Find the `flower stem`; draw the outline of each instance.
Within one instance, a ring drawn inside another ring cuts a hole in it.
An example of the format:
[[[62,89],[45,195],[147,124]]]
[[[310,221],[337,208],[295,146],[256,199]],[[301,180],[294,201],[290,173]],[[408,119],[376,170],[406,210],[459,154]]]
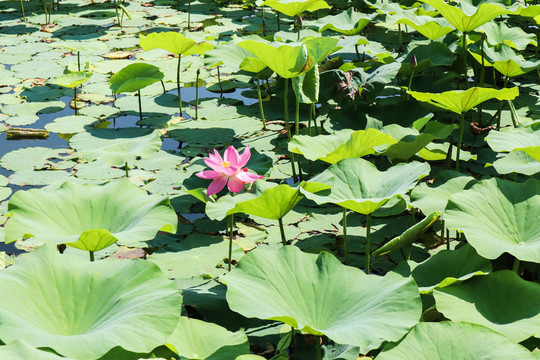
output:
[[[460,116],[460,133],[456,150],[456,170],[459,171],[459,167],[460,153],[462,142],[464,130],[464,113],[461,113]]]
[[[283,222],[281,217],[278,221],[279,223],[281,237],[282,243],[283,246],[287,245],[287,241],[285,235]]]
[[[343,221],[342,219],[343,225],[343,237],[344,253],[344,257],[345,265],[348,265],[349,259],[348,249],[347,238],[347,209],[343,207]]]
[[[371,225],[371,214],[367,214],[366,229],[366,244],[365,251],[366,261],[365,270],[366,274],[370,274],[370,253],[371,241],[370,237]]]
[[[260,87],[260,73],[257,73],[257,89],[259,105],[261,117],[263,124],[263,129],[266,130],[267,130],[263,107],[261,94]]]
[[[234,223],[233,218],[233,214],[230,214],[229,217],[228,221],[229,233],[229,240],[228,259],[228,269],[229,273],[231,271],[232,255],[232,251],[233,233],[233,229]]]
[[[183,113],[182,110],[181,94],[180,87],[180,83],[181,63],[181,54],[178,55],[177,72],[177,89],[178,97],[179,111],[181,118]]]

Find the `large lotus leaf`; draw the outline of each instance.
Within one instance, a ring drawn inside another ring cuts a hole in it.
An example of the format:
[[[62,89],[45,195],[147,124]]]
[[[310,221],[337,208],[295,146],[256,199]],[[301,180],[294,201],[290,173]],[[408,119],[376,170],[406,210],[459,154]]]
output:
[[[92,72],[84,71],[77,71],[75,72],[69,72],[55,79],[54,84],[70,88],[75,88],[79,86],[91,78],[93,74]]]
[[[389,200],[396,197],[401,197],[414,187],[417,181],[431,172],[428,163],[413,162],[406,164],[399,164],[381,172],[371,162],[358,158],[351,158],[338,161],[306,184],[315,184],[320,183],[325,184],[327,188],[313,190],[308,187],[301,191],[310,199],[320,204],[333,203],[362,214],[372,214]]]
[[[397,124],[388,125],[383,128],[383,132],[390,135],[399,141],[382,149],[382,145],[375,149],[379,153],[395,159],[407,160],[413,156],[435,139],[446,139],[457,127],[457,125],[451,124],[445,124],[433,121],[429,121],[422,133],[415,129],[405,128]]]
[[[464,322],[453,322],[446,321],[438,323],[422,322],[418,324],[397,344],[387,344],[375,360],[400,360],[404,359],[427,360],[446,360],[469,359],[499,360],[516,359],[531,360],[536,359],[529,350],[522,346],[514,343],[504,336],[483,326]]]
[[[417,43],[414,42],[409,45],[408,50],[404,58],[405,59],[400,59],[401,64],[400,73],[406,76],[411,76],[412,73],[419,74],[430,67],[445,66],[449,66],[453,64],[456,58],[452,51],[443,43],[437,42],[430,42],[429,44]],[[416,64],[413,69],[411,63],[415,57],[416,61]]]
[[[119,260],[112,258],[93,263],[82,261],[78,256],[58,254],[53,247],[45,246],[18,259],[15,265],[0,272],[0,292],[8,295],[0,298],[0,338],[4,343],[20,339],[36,347],[52,348],[58,353],[74,359],[88,360],[99,358],[111,349],[118,346],[130,351],[145,353],[164,343],[174,330],[180,315],[181,298],[175,284],[167,279],[156,265],[142,260]]]
[[[525,153],[532,158],[538,162],[540,162],[540,146],[535,146],[531,147],[526,147],[514,149],[520,151],[521,151]]]
[[[62,150],[40,147],[26,147],[11,151],[4,155],[0,160],[0,166],[6,169],[15,171],[42,169],[54,163],[48,159],[58,158]]]
[[[522,151],[513,151],[494,161],[492,165],[499,174],[508,174],[513,172],[523,174],[530,176],[540,172],[540,146],[537,147],[538,151],[537,160],[526,153]]]
[[[25,342],[20,340],[16,340],[4,346],[0,346],[0,359],[11,360],[72,360],[74,359],[59,356],[53,353],[39,350],[29,345]]]
[[[179,321],[175,331],[167,341],[166,345],[178,354],[182,359],[221,360],[229,360],[234,359],[239,355],[249,354],[250,350],[247,336],[241,332],[231,332],[221,326],[195,319],[192,319],[182,316]]]
[[[455,193],[459,192],[472,185],[476,180],[472,177],[459,172],[451,170],[447,170],[438,173],[430,187],[427,183],[421,183],[412,190],[411,195],[411,205],[420,209],[425,214],[429,214],[436,211],[439,212],[443,212],[451,195]]]
[[[220,66],[225,66],[226,69],[231,72],[238,72],[242,67],[246,58],[252,58],[252,53],[233,42],[227,42],[226,44],[220,45],[205,53],[204,60],[205,65],[209,67]]]
[[[540,223],[540,180],[530,179],[523,183],[517,183],[496,178],[480,181],[468,189],[451,196],[445,211],[445,218],[448,228],[462,229],[468,241],[477,251],[480,255],[489,259],[494,259],[507,252],[524,261],[540,262],[540,227],[531,225]]]
[[[307,51],[306,45],[302,43],[285,44],[277,42],[270,43],[252,40],[247,40],[238,43],[239,46],[249,51],[265,63],[266,65],[280,76],[287,79],[295,77],[309,70],[313,64],[314,60],[309,58]]]
[[[305,103],[309,104],[318,102],[320,85],[319,68],[318,64],[315,63],[307,72],[303,73],[299,76],[292,79],[292,85],[297,101],[301,103]]]
[[[488,46],[483,48],[485,55],[482,60],[481,49],[471,47],[469,51],[472,56],[481,64],[485,66],[492,66],[503,75],[510,77],[518,76],[538,68],[540,67],[540,60],[534,61],[527,61],[522,55],[518,54],[509,46],[505,44],[502,44],[492,48]]]
[[[303,135],[295,135],[288,144],[289,151],[299,154],[303,154],[308,160],[321,160],[332,164],[344,159],[354,157],[360,157],[375,153],[374,147],[381,145],[392,144],[397,141],[391,135],[385,134],[376,129],[371,129],[361,130],[354,132],[350,130],[342,130],[330,135],[307,136]]]
[[[167,198],[147,195],[145,191],[126,180],[120,180],[103,185],[83,184],[68,181],[55,190],[37,189],[16,192],[9,201],[8,211],[14,214],[5,226],[5,242],[7,243],[24,238],[33,237],[40,242],[53,244],[76,243],[80,240],[106,242],[114,238],[121,244],[135,246],[144,241],[153,239],[159,230],[173,233],[176,231],[177,217]]]
[[[447,20],[457,29],[463,33],[472,31],[482,25],[503,14],[510,14],[512,11],[495,4],[483,3],[476,7],[464,2],[461,3],[461,8],[447,4],[442,0],[420,0],[423,2],[433,7]]]
[[[151,33],[145,36],[141,34],[139,36],[139,45],[145,50],[149,50],[157,48],[166,50],[171,53],[178,55],[181,55],[191,48],[196,45],[195,41],[179,33],[172,31],[167,32],[159,32]]]
[[[250,56],[246,56],[242,61],[239,66],[240,69],[246,71],[256,73],[258,73],[262,71],[266,68],[267,68],[266,64],[261,60],[258,58]]]
[[[267,0],[262,2],[260,6],[268,6],[279,12],[292,17],[300,15],[303,11],[313,12],[322,9],[331,7],[323,0],[305,0],[301,1],[295,0]]]
[[[325,37],[309,37],[302,40],[307,49],[308,55],[312,60],[316,64],[320,63],[336,50],[341,49],[341,46],[337,46],[339,40],[335,38]]]
[[[403,11],[402,13],[386,17],[388,23],[405,24],[410,26],[430,40],[434,40],[455,30],[445,18],[434,18],[430,16],[420,16],[411,11]]]
[[[412,276],[419,287],[421,293],[431,293],[433,289],[445,287],[459,281],[464,281],[476,275],[485,275],[491,272],[492,269],[490,261],[478,255],[472,246],[466,244],[456,250],[442,250],[420,263],[412,261],[403,262],[398,265],[394,271],[405,276]]]
[[[113,93],[117,93],[118,94],[128,92],[134,92],[163,79],[164,75],[159,69],[159,68],[153,65],[142,63],[135,63],[127,66],[113,75],[109,81],[109,86]]]
[[[474,277],[461,284],[456,284],[433,291],[437,309],[447,318],[453,321],[465,321],[485,326],[502,334],[516,342],[520,342],[532,336],[540,334],[540,306],[537,300],[540,295],[540,285],[520,278],[516,273],[508,270],[501,270],[485,276]]]
[[[486,34],[486,40],[492,46],[503,43],[517,50],[523,50],[530,44],[537,46],[536,35],[527,33],[519,27],[509,27],[503,22],[490,22],[481,26],[476,30]]]
[[[483,102],[491,99],[504,100],[514,100],[519,94],[518,87],[508,88],[504,88],[500,90],[488,88],[476,87],[472,87],[464,91],[449,91],[437,94],[435,93],[426,93],[411,91],[408,93],[420,101],[427,102],[431,104],[459,114],[466,112]]]
[[[427,216],[421,221],[417,223],[408,229],[399,236],[391,240],[378,249],[372,253],[375,256],[380,256],[388,253],[395,250],[402,249],[403,247],[410,246],[415,242],[420,235],[421,235],[439,219],[441,213],[433,212]]]
[[[399,62],[390,62],[392,63],[382,65],[378,67],[374,67],[365,72],[362,68],[353,69],[348,72],[352,75],[351,84],[357,89],[361,89],[362,99],[364,99],[368,102],[373,102],[378,95],[383,91],[384,87],[394,81],[398,72],[399,72],[401,65]]]
[[[167,251],[161,250],[149,255],[148,260],[157,264],[168,278],[181,279],[217,277],[221,275],[226,271],[223,266],[224,260],[228,255],[229,241],[217,236],[212,236],[197,234],[193,234],[177,242],[167,246]],[[232,256],[234,260],[240,259],[244,253],[242,249],[237,245],[233,243],[232,250]]]
[[[95,129],[88,132],[82,132],[75,135],[70,139],[70,146],[74,149],[87,161],[100,160],[114,166],[123,166],[126,162],[131,165],[135,161],[141,158],[150,157],[160,150],[162,144],[160,131],[149,128],[121,128],[119,129]]]
[[[359,346],[362,354],[380,346],[383,341],[397,341],[413,326],[418,322],[421,310],[418,289],[413,280],[404,278],[393,273],[389,273],[385,276],[367,275],[357,268],[346,266],[328,252],[321,252],[318,256],[304,253],[295,246],[286,246],[276,250],[255,249],[244,256],[235,269],[222,278],[228,287],[226,297],[231,309],[245,316],[281,321],[305,332],[315,335],[325,335],[337,343]]]
[[[540,121],[538,121],[526,126],[520,126],[516,128],[506,128],[499,131],[490,131],[489,135],[486,138],[486,140],[493,151],[502,152],[516,150],[521,150],[521,148],[534,147],[540,146]]]
[[[330,29],[346,35],[354,35],[358,34],[372,21],[376,14],[371,14],[369,15],[354,11],[354,6],[345,11],[335,16],[326,16],[313,23],[315,25],[319,27],[319,32],[322,32],[327,29]]]
[[[235,196],[227,195],[222,197],[215,202],[207,202],[206,207],[206,214],[212,219],[221,220],[230,214],[239,213],[244,213],[269,219],[277,220],[283,218],[303,197],[298,188],[293,188],[286,184],[270,187],[264,182],[256,182],[259,184],[253,193],[247,193],[240,196]]]

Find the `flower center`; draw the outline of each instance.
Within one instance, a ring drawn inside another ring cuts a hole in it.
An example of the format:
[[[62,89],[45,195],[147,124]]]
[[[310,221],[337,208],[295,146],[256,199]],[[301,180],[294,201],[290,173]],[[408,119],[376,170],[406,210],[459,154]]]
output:
[[[227,168],[231,166],[230,163],[231,162],[226,161],[228,162],[223,162],[222,165],[222,167]]]

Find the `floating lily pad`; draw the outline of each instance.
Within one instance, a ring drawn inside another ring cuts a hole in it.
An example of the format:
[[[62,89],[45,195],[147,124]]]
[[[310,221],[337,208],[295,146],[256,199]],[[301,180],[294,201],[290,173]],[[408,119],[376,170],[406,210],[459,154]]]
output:
[[[337,343],[359,346],[362,354],[380,346],[383,341],[397,341],[418,322],[421,307],[418,290],[413,281],[391,273],[383,277],[372,275],[366,275],[359,269],[342,265],[334,256],[326,252],[316,255],[306,254],[294,246],[285,246],[277,250],[256,249],[245,255],[234,270],[222,278],[227,285],[227,300],[232,310],[245,316],[281,321],[305,332],[315,335],[325,335]],[[291,270],[296,276],[291,277]],[[392,309],[399,309],[398,314]]]
[[[0,339],[4,342],[22,340],[36,347],[52,348],[58,353],[74,359],[97,359],[116,346],[135,352],[149,352],[165,342],[175,328],[180,314],[181,298],[174,283],[167,280],[156,265],[140,260],[121,261],[114,259],[108,259],[93,263],[83,261],[77,256],[58,254],[54,248],[45,246],[19,259],[15,265],[0,272],[0,290],[11,295],[0,298]]]
[[[88,126],[99,121],[96,118],[82,115],[74,115],[70,116],[58,117],[51,122],[45,125],[46,130],[60,134],[73,134],[85,131],[87,126]]]
[[[123,166],[126,162],[131,165],[135,160],[148,157],[159,151],[161,147],[161,135],[160,131],[147,128],[122,128],[120,129],[97,129],[86,132],[82,132],[75,135],[70,139],[70,146],[78,152],[85,160],[89,161],[98,160],[106,162],[114,166]]]
[[[466,321],[485,326],[506,336],[514,342],[520,342],[540,332],[540,312],[539,305],[536,300],[540,294],[540,288],[538,284],[521,279],[516,273],[508,270],[501,270],[485,276],[474,277],[465,283],[453,285],[433,291],[438,311],[442,312],[445,317],[453,321]]]
[[[125,180],[102,185],[82,184],[67,182],[55,190],[37,189],[16,192],[9,201],[8,210],[13,216],[5,227],[5,243],[33,236],[37,242],[53,244],[76,244],[79,239],[95,235],[101,237],[106,236],[110,239],[114,238],[121,244],[132,246],[139,245],[145,241],[153,239],[159,230],[174,233],[176,230],[177,218],[167,198],[148,196],[145,191]]]

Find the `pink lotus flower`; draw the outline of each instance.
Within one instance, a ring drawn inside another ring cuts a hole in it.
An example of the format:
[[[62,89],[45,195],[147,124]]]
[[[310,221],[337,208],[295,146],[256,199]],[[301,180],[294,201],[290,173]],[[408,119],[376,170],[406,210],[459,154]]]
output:
[[[249,144],[245,149],[241,156],[238,152],[232,145],[226,149],[223,158],[214,148],[214,154],[210,153],[208,158],[204,158],[204,162],[214,170],[201,171],[195,175],[203,179],[213,179],[207,190],[208,196],[218,193],[227,185],[230,191],[236,193],[240,192],[245,184],[251,183],[264,177],[248,172],[248,168],[243,168],[247,163],[251,156]]]

